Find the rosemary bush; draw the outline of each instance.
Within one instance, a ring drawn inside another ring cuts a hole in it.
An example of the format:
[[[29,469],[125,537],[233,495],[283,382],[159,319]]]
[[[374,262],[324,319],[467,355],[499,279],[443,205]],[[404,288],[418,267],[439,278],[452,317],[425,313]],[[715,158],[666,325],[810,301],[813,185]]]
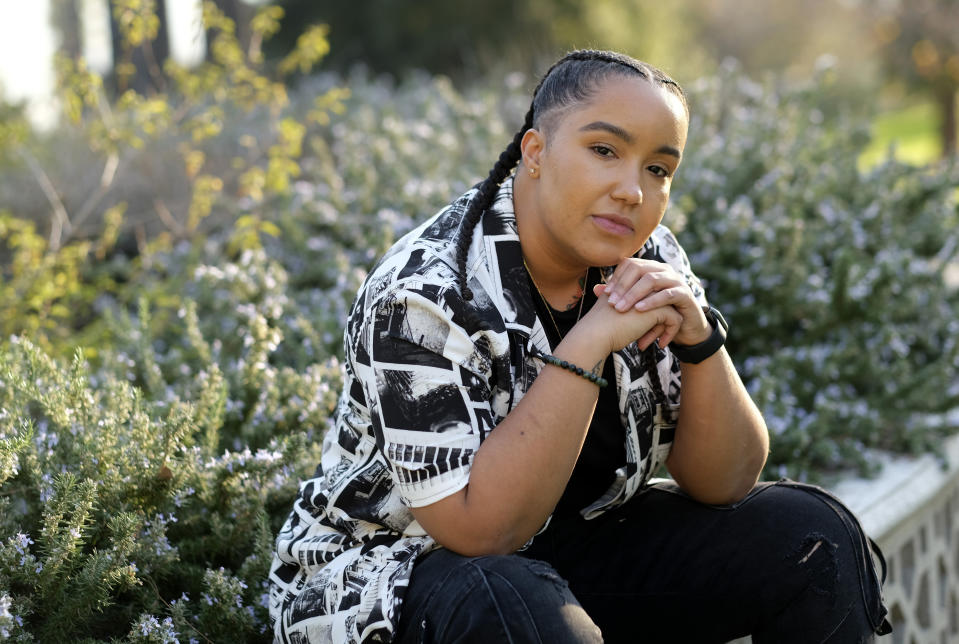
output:
[[[760,85],[729,70],[696,85],[689,151],[674,194],[675,218],[684,224],[679,236],[710,295],[731,321],[729,347],[743,378],[763,412],[772,435],[768,473],[811,479],[854,466],[864,472],[875,470],[875,448],[905,452],[936,451],[942,435],[955,429],[948,412],[959,407],[959,282],[948,278],[959,252],[959,167],[954,162],[921,169],[890,160],[870,169],[860,169],[857,161],[869,138],[865,120],[843,110],[829,114],[835,89],[827,66],[807,88],[783,88],[772,82]]]

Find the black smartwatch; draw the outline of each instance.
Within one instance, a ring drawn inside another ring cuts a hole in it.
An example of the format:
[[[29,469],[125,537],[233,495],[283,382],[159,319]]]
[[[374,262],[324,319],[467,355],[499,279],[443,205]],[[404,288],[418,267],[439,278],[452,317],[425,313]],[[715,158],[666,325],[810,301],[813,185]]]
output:
[[[728,324],[720,312],[712,306],[704,306],[703,311],[709,324],[713,330],[709,337],[704,341],[695,345],[680,345],[674,342],[669,343],[670,352],[681,362],[697,364],[716,353],[724,344],[727,336]]]

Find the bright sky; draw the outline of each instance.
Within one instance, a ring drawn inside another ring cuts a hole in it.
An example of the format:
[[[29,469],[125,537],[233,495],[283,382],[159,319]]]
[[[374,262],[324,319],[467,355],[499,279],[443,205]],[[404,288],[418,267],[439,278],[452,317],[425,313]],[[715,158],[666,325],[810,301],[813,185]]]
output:
[[[55,122],[58,110],[52,95],[54,80],[52,62],[56,46],[54,32],[50,24],[50,0],[0,0],[0,94],[7,100],[27,100],[32,120],[41,127],[50,126]],[[203,33],[200,24],[200,0],[167,0],[166,4],[171,40],[171,56],[179,62],[188,64],[200,60],[204,49]],[[108,69],[111,62],[109,18],[107,0],[77,0],[82,24],[82,38],[84,54],[92,68],[102,72]]]
[[[53,85],[52,55],[54,47],[52,30],[49,26],[49,0],[0,0],[0,89],[7,100],[20,100],[26,98],[30,100],[31,114],[39,123],[46,124],[51,122],[55,114],[49,98]]]

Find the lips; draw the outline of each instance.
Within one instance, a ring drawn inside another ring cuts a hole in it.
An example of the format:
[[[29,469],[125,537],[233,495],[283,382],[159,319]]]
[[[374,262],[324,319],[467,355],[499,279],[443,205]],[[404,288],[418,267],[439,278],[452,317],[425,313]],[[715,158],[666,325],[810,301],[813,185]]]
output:
[[[605,231],[615,235],[632,235],[635,231],[631,220],[622,216],[611,214],[603,214],[601,215],[592,215],[592,219],[596,225]]]

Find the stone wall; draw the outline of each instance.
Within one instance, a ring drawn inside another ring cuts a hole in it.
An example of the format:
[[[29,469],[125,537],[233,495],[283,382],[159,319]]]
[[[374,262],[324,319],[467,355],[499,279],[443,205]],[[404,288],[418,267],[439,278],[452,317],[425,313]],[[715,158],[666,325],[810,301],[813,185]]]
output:
[[[882,547],[887,563],[888,573],[884,588],[884,597],[893,627],[893,633],[877,640],[884,644],[959,644],[959,435],[946,441],[943,459],[929,455],[918,457],[884,457],[881,475],[874,479],[846,478],[829,488],[859,516],[865,531]],[[749,644],[752,639],[747,637],[728,644]]]
[[[887,557],[888,575],[884,588],[884,596],[894,630],[893,634],[879,640],[893,644],[945,644],[959,642],[959,436],[946,441],[943,460],[930,456],[911,458],[900,457],[887,459],[880,477],[871,480],[847,479],[832,487],[832,491],[849,505],[861,519],[864,528],[879,544]]]

